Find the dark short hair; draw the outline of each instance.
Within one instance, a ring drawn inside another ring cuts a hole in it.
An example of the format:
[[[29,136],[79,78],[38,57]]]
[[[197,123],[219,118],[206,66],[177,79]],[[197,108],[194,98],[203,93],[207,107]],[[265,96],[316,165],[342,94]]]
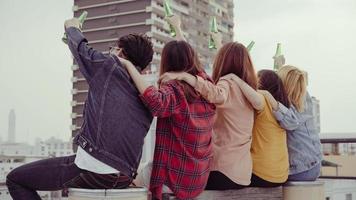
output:
[[[130,34],[120,37],[117,42],[117,46],[121,48],[122,48],[122,52],[127,59],[142,70],[144,70],[152,60],[153,56],[153,46],[150,38],[144,34],[138,34],[134,33],[136,34]]]

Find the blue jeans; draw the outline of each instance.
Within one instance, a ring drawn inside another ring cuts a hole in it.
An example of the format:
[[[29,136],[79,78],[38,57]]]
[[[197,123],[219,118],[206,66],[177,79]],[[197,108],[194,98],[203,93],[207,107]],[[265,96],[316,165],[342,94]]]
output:
[[[319,177],[321,168],[321,163],[319,163],[319,164],[308,170],[297,174],[289,175],[288,180],[289,181],[314,181]]]
[[[132,180],[127,176],[115,174],[98,174],[81,169],[76,166],[74,162],[75,158],[75,154],[73,156],[53,158],[38,161],[26,164],[15,169],[8,174],[6,182],[10,194],[14,200],[41,200],[40,196],[38,195],[36,191],[54,191],[61,190],[65,188],[75,188],[98,189],[114,189],[128,187]]]

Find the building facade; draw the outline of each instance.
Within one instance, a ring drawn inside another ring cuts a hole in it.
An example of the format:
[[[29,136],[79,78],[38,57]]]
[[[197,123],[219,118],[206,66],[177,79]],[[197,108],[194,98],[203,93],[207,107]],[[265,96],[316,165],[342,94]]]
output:
[[[154,55],[152,63],[145,72],[148,80],[156,82],[159,70],[160,56],[165,43],[173,39],[169,33],[169,27],[164,19],[165,15],[163,4],[163,0],[74,0],[73,12],[76,17],[80,15],[84,10],[88,12],[88,17],[83,26],[83,32],[92,47],[107,54],[110,46],[115,46],[118,38],[123,35],[131,33],[145,33],[152,38],[154,49]],[[233,11],[234,5],[232,0],[170,0],[170,4],[173,12],[181,17],[182,21],[182,29],[188,41],[198,53],[203,65],[207,71],[211,71],[212,61],[216,50],[209,50],[208,46],[209,34],[209,24],[212,16],[216,16],[219,31],[223,34],[223,41],[233,41]],[[71,128],[73,137],[78,132],[83,122],[83,117],[82,113],[88,90],[88,86],[84,78],[78,69],[78,66],[72,65],[73,75],[72,80],[73,86],[71,107],[72,105],[72,123]],[[146,151],[154,147],[145,147]],[[150,140],[155,137],[149,134],[148,138],[152,137]]]
[[[313,96],[312,98],[313,110],[314,124],[315,122],[316,128],[318,133],[321,133],[320,115],[320,100]]]
[[[46,148],[50,157],[60,157],[67,156],[73,154],[72,143],[71,141],[63,141],[63,140],[52,137],[44,141],[38,141],[41,145],[43,144]]]
[[[8,121],[8,142],[11,143],[15,143],[16,139],[15,140],[16,134],[16,118],[15,111],[12,109],[9,114]]]
[[[34,145],[24,143],[0,142],[0,200],[9,200],[13,199],[10,196],[5,183],[6,181],[6,176],[14,169],[22,165],[32,162],[52,157],[66,156],[67,155],[73,154],[71,143],[53,137],[45,141],[37,139]],[[61,195],[61,191],[57,191],[47,192],[39,192],[41,199],[48,200],[59,200],[64,199]]]

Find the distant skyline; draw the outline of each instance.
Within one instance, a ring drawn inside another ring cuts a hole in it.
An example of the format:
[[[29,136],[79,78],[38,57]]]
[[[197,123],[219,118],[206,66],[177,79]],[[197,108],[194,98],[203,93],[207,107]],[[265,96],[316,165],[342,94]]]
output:
[[[8,119],[8,136],[7,141],[11,143],[14,143],[16,140],[16,114],[14,109],[11,109],[8,116],[9,116]]]
[[[354,47],[356,47],[356,1],[350,0],[300,0],[296,1],[288,0],[271,0],[267,1],[249,0],[235,1],[235,40],[247,45],[253,39],[256,43],[251,52],[256,69],[273,68],[273,55],[278,42],[282,42],[282,50],[287,62],[309,72],[309,92],[320,100],[321,110],[321,132],[356,132],[354,123],[356,118],[356,91],[355,87],[356,59]],[[72,10],[73,0],[34,0],[30,1],[10,0],[0,0],[0,23],[2,27],[0,34],[0,89],[0,136],[3,141],[7,141],[8,113],[13,107],[16,111],[16,130],[17,140],[21,142],[26,141],[32,142],[37,137],[46,139],[52,136],[66,140],[70,139],[71,111],[71,56],[67,46],[62,43],[63,25],[64,20],[73,16]]]

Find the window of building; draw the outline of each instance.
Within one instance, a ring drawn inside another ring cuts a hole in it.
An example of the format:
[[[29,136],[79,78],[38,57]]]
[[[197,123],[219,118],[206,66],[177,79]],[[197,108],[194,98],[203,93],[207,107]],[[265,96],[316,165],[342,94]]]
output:
[[[181,2],[181,5],[187,7],[189,7],[188,3],[184,2]]]
[[[346,198],[344,199],[348,200],[352,200],[352,194],[346,194]]]

